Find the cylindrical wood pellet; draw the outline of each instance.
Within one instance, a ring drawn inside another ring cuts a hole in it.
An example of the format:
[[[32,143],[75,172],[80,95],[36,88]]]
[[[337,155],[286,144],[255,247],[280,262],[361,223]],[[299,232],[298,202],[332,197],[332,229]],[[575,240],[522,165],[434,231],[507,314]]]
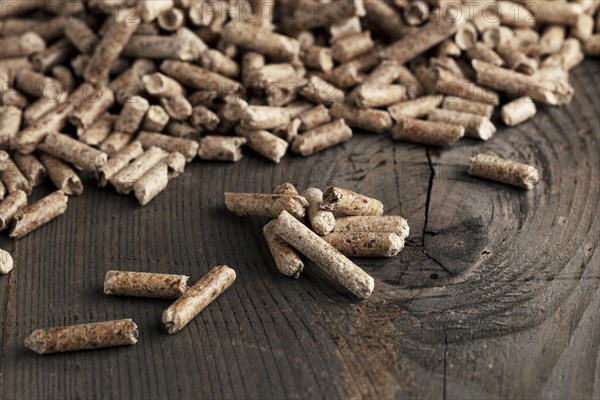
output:
[[[382,133],[389,130],[392,126],[392,119],[387,111],[365,108],[360,108],[352,106],[348,104],[340,103],[336,103],[330,108],[330,113],[333,117],[342,119],[350,126],[354,128],[362,129],[369,132]]]
[[[488,118],[492,117],[494,110],[494,106],[489,104],[470,100],[458,97],[448,96],[443,99],[442,108],[448,110],[457,111],[465,113],[477,114]]]
[[[289,182],[285,182],[276,186],[273,191],[273,194],[291,195],[295,196],[300,194],[299,193],[297,189],[293,184]]]
[[[10,148],[20,129],[23,115],[23,112],[19,108],[12,106],[2,106],[0,109],[0,147],[5,148]],[[0,85],[5,83],[0,82]]]
[[[304,197],[295,195],[285,195],[262,193],[241,193],[225,192],[225,204],[228,210],[240,216],[252,216],[272,218],[276,218],[281,212],[285,210],[299,219],[303,218],[306,214],[306,210],[308,203]]]
[[[139,135],[138,139],[146,149],[154,146],[159,147],[170,152],[178,152],[182,154],[186,157],[186,161],[190,162],[198,153],[198,142],[188,139],[178,138],[158,133],[141,131]]]
[[[196,316],[228,288],[232,285],[236,277],[235,271],[226,265],[222,265],[213,268],[201,279],[188,289],[185,293],[163,312],[162,316],[162,320],[169,334],[174,334],[182,329]]]
[[[429,115],[428,120],[453,125],[463,126],[465,129],[465,135],[468,137],[484,140],[488,140],[496,133],[496,127],[490,120],[490,119],[480,115],[445,109],[436,109]]]
[[[18,190],[10,194],[0,202],[0,231],[7,229],[12,223],[16,215],[22,208],[26,207],[27,203],[27,195],[23,190]]]
[[[388,111],[391,117],[397,122],[404,118],[420,118],[428,115],[442,103],[444,96],[438,95],[428,95],[414,99],[398,103],[388,107]]]
[[[317,188],[310,188],[305,190],[302,194],[307,200],[309,205],[308,206],[307,212],[311,227],[318,235],[326,235],[335,229],[336,222],[334,215],[331,211],[322,210],[321,205],[323,201],[323,192]]]
[[[142,206],[146,205],[165,189],[167,186],[169,181],[168,176],[168,166],[163,162],[159,162],[137,180],[133,187],[134,195]]]
[[[38,154],[41,161],[46,169],[49,178],[57,189],[68,195],[81,195],[83,192],[83,185],[78,175],[73,169],[61,160],[43,152]]]
[[[117,153],[123,149],[126,145],[130,143],[132,136],[131,134],[117,131],[113,131],[102,143],[100,146],[100,151],[105,152],[109,157],[113,157]]]
[[[180,61],[172,60],[166,60],[161,64],[160,69],[167,75],[184,85],[197,90],[215,90],[220,98],[223,98],[230,94],[235,94],[241,91],[242,87],[240,83],[224,76],[192,64]]]
[[[86,171],[91,171],[95,172],[105,164],[108,158],[107,154],[83,143],[64,134],[58,133],[50,133],[38,147],[41,150],[51,155],[74,165],[79,169]]]
[[[319,77],[313,74],[309,79],[308,83],[299,90],[300,95],[314,103],[329,105],[343,101],[345,96],[344,92],[339,88]]]
[[[64,35],[80,53],[92,53],[99,41],[98,37],[94,32],[83,20],[76,18],[66,24],[65,23]]]
[[[356,105],[362,108],[379,108],[388,106],[408,99],[408,91],[406,87],[402,85],[382,84],[362,84],[353,94],[353,98]]]
[[[539,172],[535,167],[495,156],[482,154],[479,154],[470,160],[470,166],[468,171],[469,175],[491,180],[527,189],[531,189],[539,182]]]
[[[284,140],[265,130],[257,129],[246,129],[239,125],[236,129],[237,134],[247,139],[246,145],[252,149],[275,163],[279,163],[287,151],[288,143]]]
[[[298,58],[300,51],[300,44],[296,39],[272,32],[249,23],[239,22],[230,22],[224,28],[222,32],[223,38],[229,42],[251,49],[255,50],[262,54],[285,60],[292,60]]]
[[[20,238],[28,234],[61,215],[67,210],[68,197],[61,191],[57,191],[22,209],[16,214],[14,218],[16,222],[10,234],[10,238]]]
[[[14,262],[12,257],[10,253],[2,249],[0,249],[0,274],[7,274],[12,270],[14,266]]]
[[[391,257],[396,255],[404,248],[404,242],[396,233],[390,232],[348,232],[340,233],[335,231],[324,236],[323,239],[343,254],[350,257]]]
[[[110,88],[104,85],[100,85],[95,88],[94,92],[90,93],[89,92],[83,93],[82,100],[78,106],[77,105],[69,117],[69,121],[74,125],[83,129],[86,129],[90,126],[114,104],[114,94]]]
[[[18,167],[10,156],[4,151],[0,149],[0,179],[5,186],[8,193],[12,193],[18,190],[21,190],[25,192],[29,195],[32,191],[32,186],[27,178]]]
[[[117,192],[121,194],[129,194],[133,189],[135,183],[156,165],[169,155],[169,153],[158,147],[151,147],[142,154],[137,157],[128,164],[122,168],[115,174],[109,180]]]
[[[400,216],[389,216],[353,216],[337,218],[334,231],[339,233],[354,232],[392,232],[398,235],[403,240],[407,238],[409,234],[409,227],[407,221]]]
[[[407,118],[403,118],[398,120],[391,132],[391,136],[393,140],[404,141],[415,143],[442,147],[446,147],[453,144],[464,136],[465,130],[462,126],[430,121],[424,121],[416,119]]]
[[[209,161],[225,161],[238,162],[243,156],[241,150],[241,146],[245,144],[248,140],[244,137],[218,136],[214,136],[205,136],[200,140],[198,154],[201,159]]]
[[[241,122],[242,127],[249,129],[271,129],[289,123],[290,118],[286,108],[280,107],[258,106],[248,106],[242,111]]]
[[[90,127],[82,132],[79,138],[80,141],[90,146],[97,146],[104,142],[113,130],[113,125],[117,118],[118,117],[107,112],[102,116],[97,119]]]
[[[515,126],[533,117],[537,111],[535,104],[530,97],[522,97],[504,105],[501,111],[502,121],[508,126]]]
[[[341,63],[348,61],[370,50],[374,47],[374,43],[372,39],[369,31],[364,32],[348,36],[337,40],[332,47],[332,55],[333,59]]]
[[[301,125],[300,125],[298,130],[305,131],[318,127],[327,123],[331,121],[331,117],[327,108],[323,105],[318,105],[299,114],[298,117],[301,121]]]
[[[19,132],[15,140],[15,146],[22,154],[30,154],[36,149],[38,144],[44,140],[45,136],[51,132],[58,132],[64,127],[66,118],[73,111],[73,103],[58,104],[54,109],[47,113],[33,124]]]
[[[306,156],[313,154],[317,152],[344,142],[350,139],[353,135],[352,130],[345,122],[343,118],[307,131],[295,137],[291,148],[293,152]]]
[[[332,57],[332,52],[330,48],[323,47],[312,45],[306,47],[302,49],[301,59],[305,66],[310,68],[319,70],[327,72],[333,70],[334,63]]]
[[[36,329],[31,334],[24,342],[25,346],[39,354],[46,354],[59,353],[135,344],[138,337],[138,326],[130,319],[109,321],[42,329]]]
[[[122,271],[110,270],[106,273],[104,281],[104,293],[108,295],[130,296],[152,298],[157,298],[172,299],[177,298],[187,290],[187,281],[190,277],[183,275],[144,272]]]
[[[374,287],[374,280],[368,274],[315,233],[313,232],[290,214],[284,211],[279,215],[274,226],[274,232],[325,271],[325,273],[356,296],[363,299],[367,298],[372,294]]]
[[[44,39],[34,32],[28,32],[21,35],[11,35],[0,38],[0,47],[2,50],[0,58],[9,58],[26,57],[34,53],[44,50],[46,46]],[[9,6],[9,4],[5,4],[5,6]]]
[[[297,279],[305,267],[300,255],[286,242],[277,235],[274,231],[274,227],[275,221],[271,221],[263,227],[263,234],[275,263],[278,270],[283,274],[287,276],[293,276]]]
[[[142,129],[146,131],[161,132],[165,128],[169,121],[169,115],[164,108],[158,105],[151,105],[145,115],[144,120],[142,124]]]
[[[114,123],[114,129],[120,132],[133,134],[138,131],[146,114],[150,107],[149,101],[140,96],[131,96],[124,105],[118,118]]]
[[[103,187],[106,185],[107,181],[117,174],[124,168],[134,159],[138,157],[144,153],[142,144],[138,141],[134,141],[126,146],[113,157],[110,158],[101,168],[99,172],[100,178],[100,186]]]
[[[321,209],[344,215],[383,215],[384,207],[381,201],[346,189],[338,188],[340,187],[328,186],[323,195],[323,201],[321,205]]]
[[[13,156],[15,162],[18,168],[29,181],[32,187],[34,187],[40,184],[45,180],[47,176],[47,172],[44,166],[38,158],[34,154],[25,155],[15,152]]]

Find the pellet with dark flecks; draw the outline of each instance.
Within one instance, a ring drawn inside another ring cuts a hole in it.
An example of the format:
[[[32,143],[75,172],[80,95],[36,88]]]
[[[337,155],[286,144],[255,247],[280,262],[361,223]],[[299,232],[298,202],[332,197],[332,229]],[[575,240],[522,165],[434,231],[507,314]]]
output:
[[[163,107],[172,118],[181,120],[188,118],[192,113],[192,106],[185,97],[185,93],[182,87],[176,80],[161,73],[152,73],[141,78],[145,88],[148,93],[159,98]]]
[[[241,146],[245,144],[248,140],[244,137],[220,136],[210,135],[212,136],[205,136],[200,140],[198,154],[200,159],[210,161],[227,161],[238,162],[243,156],[241,150]]]
[[[100,186],[104,187],[109,180],[111,179],[130,163],[130,162],[144,153],[142,144],[138,141],[134,141],[129,144],[107,161],[101,168],[99,172],[100,178]]]
[[[187,281],[190,277],[183,275],[143,272],[123,271],[111,270],[106,273],[104,281],[104,293],[108,295],[129,296],[152,298],[174,299],[182,295],[187,289]]]
[[[282,107],[258,106],[248,106],[242,111],[241,118],[241,126],[246,129],[270,129],[278,127],[288,123],[290,119],[289,113],[286,108]]]
[[[72,164],[79,169],[86,171],[96,171],[106,163],[108,157],[107,154],[70,137],[64,134],[58,133],[50,133],[38,147],[41,150],[53,156]]]
[[[335,61],[342,63],[348,61],[358,56],[367,52],[373,48],[374,44],[369,31],[355,34],[336,40],[332,47],[332,56]]]
[[[28,234],[42,226],[61,215],[67,210],[68,197],[61,191],[57,191],[22,209],[14,217],[15,223],[10,235],[11,238],[20,238]]]
[[[158,133],[142,131],[138,137],[139,140],[146,149],[154,146],[159,147],[170,152],[178,152],[184,155],[188,162],[192,160],[198,153],[198,142],[188,139],[174,137]]]
[[[239,22],[230,22],[224,28],[222,32],[223,38],[229,42],[247,48],[255,50],[265,55],[284,60],[292,60],[298,58],[300,53],[300,44],[296,39],[272,32],[249,23]]]
[[[318,105],[303,112],[298,115],[299,120],[300,118],[301,124],[298,130],[305,131],[318,127],[325,124],[331,121],[331,117],[328,109],[323,105]]]
[[[294,138],[291,148],[293,152],[306,156],[313,154],[317,152],[344,142],[350,139],[353,135],[352,130],[345,122],[344,119],[339,119],[334,121],[302,133]]]
[[[403,240],[407,238],[409,234],[409,227],[407,221],[400,216],[387,215],[385,216],[352,216],[336,218],[335,227],[334,231],[338,233],[357,232],[392,232],[398,235]]]
[[[164,109],[164,108],[158,105],[151,105],[148,110],[144,118],[142,125],[142,129],[147,131],[160,132],[165,128],[169,121],[169,117],[168,113]]]
[[[346,289],[359,298],[368,298],[374,290],[374,281],[372,277],[311,230],[284,210],[278,217],[274,226],[274,232],[285,241],[315,263],[319,267],[329,276]]]
[[[330,211],[322,210],[321,205],[323,201],[323,192],[317,188],[310,188],[305,190],[302,194],[307,200],[309,205],[307,211],[310,225],[315,232],[320,235],[325,235],[334,230],[336,224],[336,220],[333,213]]]
[[[496,128],[489,118],[480,115],[464,112],[456,111],[445,109],[436,109],[429,115],[428,120],[438,122],[446,123],[452,125],[457,125],[465,127],[465,136],[482,140],[488,140],[496,133]]]
[[[34,32],[28,32],[18,35],[11,35],[0,38],[0,48],[2,48],[2,58],[12,58],[25,57],[45,49],[46,45],[44,39]],[[9,4],[5,5],[9,7]]]
[[[534,116],[537,112],[535,104],[530,97],[523,97],[512,101],[503,106],[501,110],[502,121],[508,126],[514,126],[524,122]]]
[[[92,323],[34,330],[25,340],[24,345],[40,355],[48,354],[87,350],[126,345],[131,345],[137,343],[138,333],[138,326],[130,319],[124,319],[111,321]]]
[[[200,127],[209,131],[214,131],[218,126],[220,122],[219,116],[214,112],[208,108],[202,105],[199,105],[194,107],[191,115],[189,120],[192,125],[196,127]]]
[[[18,190],[22,190],[28,194],[31,194],[32,190],[32,185],[15,163],[10,155],[4,151],[0,149],[0,179],[4,184],[8,192],[12,193]]]
[[[506,159],[491,155],[479,154],[470,160],[470,164],[468,172],[470,175],[531,190],[539,182],[539,171],[533,166]]]
[[[5,148],[10,147],[20,129],[23,115],[23,111],[18,108],[13,106],[2,106],[0,109],[0,147]],[[4,84],[1,81],[0,84]]]
[[[365,108],[379,108],[388,106],[408,99],[408,89],[402,85],[372,83],[364,84],[364,83],[353,92],[353,100],[358,107]]]
[[[227,289],[230,287],[236,278],[236,274],[233,269],[225,265],[221,265],[213,268],[202,278],[192,286],[170,306],[163,311],[162,320],[169,334],[174,334],[182,329],[195,317]]]
[[[341,89],[323,79],[316,75],[312,75],[309,79],[307,84],[299,90],[299,94],[305,98],[315,103],[319,104],[332,105],[332,104],[344,101],[345,94]]]
[[[287,276],[293,276],[297,279],[304,268],[304,263],[301,257],[296,250],[292,248],[289,244],[279,237],[274,231],[274,227],[275,221],[271,221],[263,227],[263,234],[275,263],[278,270],[283,274]]]
[[[79,141],[86,144],[90,146],[98,146],[105,141],[112,131],[114,123],[118,117],[107,112],[96,120],[90,127],[82,131],[79,137]]]
[[[186,162],[184,156],[177,152],[173,152],[166,157],[154,166],[139,179],[135,183],[133,187],[134,195],[142,206],[147,204],[166,188],[170,180],[175,178],[181,174],[184,170]]]
[[[109,180],[118,193],[123,194],[129,194],[133,189],[137,181],[141,178],[156,165],[169,155],[169,153],[161,148],[157,147],[151,147],[134,159],[128,164],[122,168],[115,174]]]
[[[34,187],[40,184],[45,180],[47,176],[47,172],[44,166],[38,158],[34,154],[25,155],[15,152],[13,156],[15,163],[23,174],[29,181],[33,187]]]
[[[0,274],[7,274],[13,269],[14,265],[14,261],[10,253],[4,250],[5,249],[0,249]]]
[[[104,152],[110,157],[112,157],[120,151],[126,146],[130,143],[133,137],[131,134],[117,131],[113,131],[100,145],[100,151]]]
[[[378,200],[340,187],[328,186],[323,195],[323,201],[321,205],[321,209],[344,215],[382,215],[384,210],[382,202]]]
[[[234,94],[239,93],[242,89],[242,85],[238,82],[226,77],[190,63],[174,60],[165,60],[160,66],[161,71],[184,85],[197,90],[205,90],[207,89],[216,90],[218,97],[223,98],[230,94]]]
[[[16,73],[15,82],[15,88],[16,88],[29,95],[36,98],[46,97],[53,98],[57,98],[64,89],[61,83],[55,79],[37,72],[27,69],[21,69]]]
[[[41,161],[46,169],[48,176],[56,188],[68,195],[81,195],[83,192],[83,185],[77,173],[68,165],[59,159],[52,156],[46,153],[42,152],[39,155]]]
[[[335,231],[324,236],[323,239],[343,254],[352,257],[391,257],[396,255],[404,248],[404,241],[396,233],[390,232],[348,232],[340,233]]]
[[[46,114],[51,111],[55,108],[57,104],[62,104],[69,100],[69,95],[67,91],[63,91],[57,98],[43,97],[38,99],[31,104],[24,110],[23,115],[23,126],[28,126],[32,124]]]
[[[392,119],[387,111],[367,108],[359,108],[348,104],[340,103],[336,103],[330,108],[330,113],[333,117],[343,119],[346,124],[354,128],[362,129],[369,132],[382,133],[389,130],[392,126]]]
[[[10,194],[0,202],[0,231],[8,228],[12,223],[14,218],[19,211],[27,205],[27,194],[21,190],[18,190]]]
[[[273,194],[290,195],[294,196],[299,195],[299,193],[297,189],[293,184],[289,182],[285,182],[276,186],[273,191]]]
[[[488,118],[492,117],[494,110],[494,106],[489,104],[470,100],[458,97],[448,96],[443,99],[442,108],[448,110],[457,111],[465,113],[469,113],[483,116]]]
[[[306,214],[306,210],[308,203],[304,197],[295,195],[285,195],[262,193],[241,193],[225,192],[225,204],[228,210],[240,216],[253,216],[260,217],[275,218],[284,210],[299,219],[303,218]]]
[[[288,146],[288,142],[265,130],[255,129],[246,129],[239,125],[236,129],[237,134],[247,139],[246,146],[250,147],[253,150],[274,162],[279,163],[287,151]]]
[[[426,95],[418,98],[402,102],[389,106],[387,109],[391,117],[396,121],[406,118],[420,118],[428,115],[436,109],[442,102],[444,96],[438,95]]]
[[[120,104],[122,104],[131,97],[140,94],[144,89],[144,85],[142,81],[143,76],[153,73],[157,69],[154,63],[148,59],[140,58],[133,62],[131,66],[110,82],[109,87],[115,92],[116,101]]]
[[[140,96],[131,96],[124,105],[118,117],[114,123],[114,130],[125,133],[133,134],[139,130],[144,118],[150,107],[149,101]]]
[[[73,111],[73,103],[64,103],[56,106],[53,110],[49,112],[30,126],[20,131],[15,138],[15,146],[21,153],[26,154],[32,153],[36,149],[38,144],[44,140],[45,136],[51,132],[58,132],[64,127],[66,118]]]
[[[80,53],[91,53],[95,48],[99,41],[99,39],[95,32],[82,20],[77,18],[75,18],[64,26],[64,34],[69,41],[75,46]]]
[[[450,146],[463,137],[465,133],[465,128],[459,125],[453,125],[445,123],[421,120],[409,118],[399,118],[395,126],[391,129],[391,136],[393,140],[410,142],[420,144],[444,147]]]
[[[106,86],[100,85],[96,89],[92,94],[84,94],[82,100],[78,106],[77,105],[68,119],[71,123],[79,128],[86,129],[91,125],[114,104],[114,94],[111,89]]]
[[[334,65],[332,57],[332,51],[330,48],[313,45],[303,47],[301,55],[301,59],[305,66],[315,69],[327,72],[332,70]]]

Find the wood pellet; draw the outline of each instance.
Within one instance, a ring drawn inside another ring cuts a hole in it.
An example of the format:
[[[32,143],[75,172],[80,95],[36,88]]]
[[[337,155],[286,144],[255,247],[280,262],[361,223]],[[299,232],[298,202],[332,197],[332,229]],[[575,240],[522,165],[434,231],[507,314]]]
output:
[[[179,298],[187,289],[187,281],[190,277],[183,275],[143,272],[121,271],[111,270],[106,273],[104,281],[104,293],[108,295],[127,296],[168,299]]]

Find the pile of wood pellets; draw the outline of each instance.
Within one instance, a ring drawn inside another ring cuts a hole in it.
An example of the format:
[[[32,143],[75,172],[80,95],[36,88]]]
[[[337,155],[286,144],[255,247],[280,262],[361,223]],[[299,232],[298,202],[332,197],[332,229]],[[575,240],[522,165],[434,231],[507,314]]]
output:
[[[289,151],[306,157],[349,140],[355,132],[389,134],[393,140],[446,148],[461,139],[490,140],[495,133],[497,120],[511,127],[536,115],[536,104],[559,106],[571,102],[575,91],[569,82],[569,72],[587,56],[600,56],[600,2],[591,0],[194,0],[13,0],[0,2],[0,230],[10,230],[10,236],[19,239],[66,212],[69,196],[83,193],[82,172],[96,177],[100,187],[111,186],[120,194],[134,194],[142,206],[150,202],[197,157],[204,161],[240,161],[246,148],[277,164]],[[481,153],[470,160],[469,174],[529,189],[540,179],[534,166]],[[300,223],[280,198],[275,202],[287,212],[268,215],[283,222],[264,227],[272,250],[277,237],[311,258],[312,244],[292,242],[283,229]],[[322,222],[310,221],[316,237],[346,253],[377,250],[345,247],[339,231],[327,232],[327,216]],[[28,206],[28,196],[48,178],[57,191]],[[293,196],[291,202],[303,209],[317,202],[319,191],[310,189],[304,196]],[[274,254],[278,267],[288,275],[298,275],[302,267]],[[404,239],[401,232],[392,231],[387,248],[376,251],[398,252]],[[14,265],[9,253],[0,251],[0,273],[7,273]],[[353,293],[365,298],[369,284]],[[313,212],[331,212],[322,204]]]
[[[362,299],[369,297],[374,289],[374,279],[347,257],[391,257],[397,255],[404,247],[404,242],[409,234],[409,227],[406,220],[400,216],[383,216],[384,207],[381,201],[346,189],[330,186],[323,192],[317,188],[308,188],[300,195],[295,187],[288,182],[276,187],[273,193],[225,193],[225,203],[228,210],[240,216],[248,216],[272,218],[263,228],[263,233],[277,268],[282,274],[298,278],[304,268],[301,253],[316,264],[325,274],[351,293]]]

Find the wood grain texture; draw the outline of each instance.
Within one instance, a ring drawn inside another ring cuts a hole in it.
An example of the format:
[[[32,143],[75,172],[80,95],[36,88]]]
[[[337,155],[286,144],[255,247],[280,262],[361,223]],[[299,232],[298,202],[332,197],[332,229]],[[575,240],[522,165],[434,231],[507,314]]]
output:
[[[0,397],[4,399],[47,398],[469,398],[600,398],[600,157],[600,63],[587,60],[571,77],[577,92],[573,104],[563,108],[542,108],[534,120],[512,129],[503,129],[488,143],[465,140],[445,151],[392,142],[382,135],[360,134],[346,144],[306,159],[288,156],[278,167],[250,154],[239,164],[195,162],[146,208],[139,207],[134,198],[99,189],[88,179],[83,197],[71,198],[66,215],[17,242],[1,237],[0,245],[14,255],[15,270],[0,279]],[[388,213],[406,216],[412,230],[405,249],[397,258],[356,260],[377,280],[373,297],[360,303],[331,287],[309,264],[298,281],[278,274],[260,230],[265,220],[241,218],[224,211],[224,191],[270,192],[277,184],[290,180],[300,188],[334,184],[382,199]],[[167,336],[159,318],[168,301],[106,296],[102,292],[103,275],[111,269],[187,274],[195,281],[214,266],[225,262],[239,273],[235,284],[177,335]],[[21,343],[34,328],[131,317],[140,327],[140,342],[133,347],[41,357],[27,350]],[[467,176],[467,159],[482,150],[536,164],[542,170],[542,182],[529,192]]]

